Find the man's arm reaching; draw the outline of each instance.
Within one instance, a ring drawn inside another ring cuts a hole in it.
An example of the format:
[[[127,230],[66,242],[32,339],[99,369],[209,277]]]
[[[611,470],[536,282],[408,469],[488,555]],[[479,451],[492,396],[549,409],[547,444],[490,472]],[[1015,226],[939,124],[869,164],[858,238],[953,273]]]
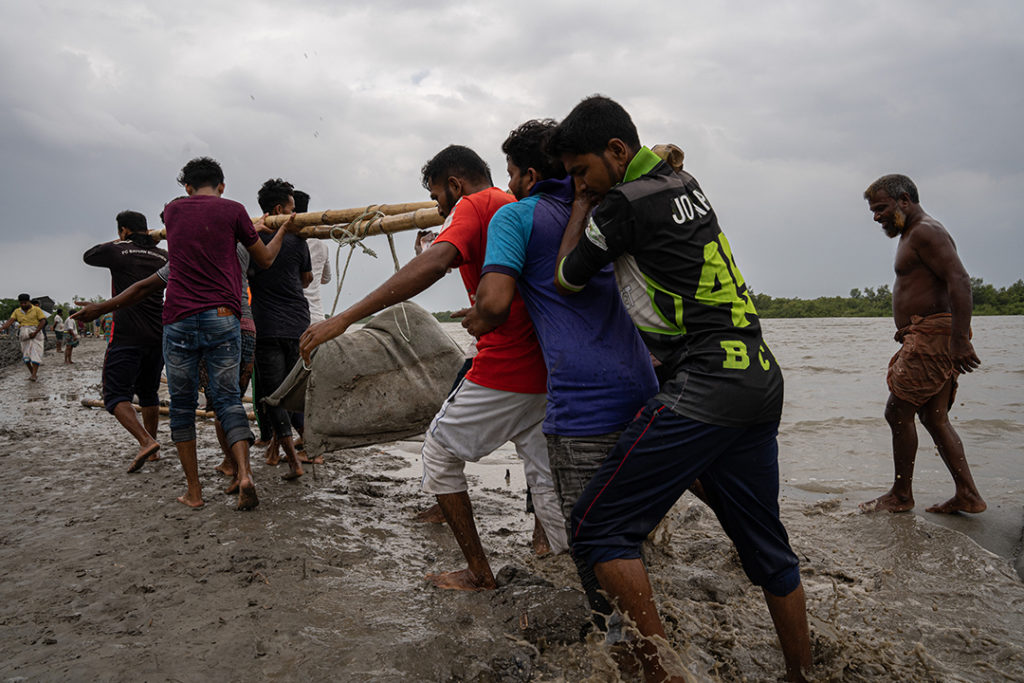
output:
[[[280,250],[284,233],[297,233],[301,228],[295,225],[295,214],[291,214],[288,219],[274,234],[270,241],[265,244],[260,238],[247,248],[255,264],[264,269],[268,268],[272,265]],[[262,221],[266,218],[266,213],[254,226],[258,232],[266,232],[267,228]]]
[[[300,337],[300,354],[308,363],[312,351],[321,344],[342,334],[352,324],[389,306],[406,300],[425,290],[446,274],[458,255],[458,250],[451,243],[441,242],[424,251],[408,263],[375,290],[351,307],[329,319],[312,324]]]
[[[166,286],[166,282],[155,273],[144,279],[136,282],[117,295],[103,302],[74,301],[75,305],[83,307],[69,317],[84,323],[93,321],[105,314],[122,308],[132,306],[142,301],[152,295],[163,290]]]

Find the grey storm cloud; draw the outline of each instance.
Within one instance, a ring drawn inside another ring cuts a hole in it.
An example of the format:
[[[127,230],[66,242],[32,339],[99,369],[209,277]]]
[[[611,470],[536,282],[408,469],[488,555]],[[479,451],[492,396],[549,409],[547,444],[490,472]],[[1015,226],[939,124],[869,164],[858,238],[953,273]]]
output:
[[[311,193],[315,209],[426,199],[418,174],[424,161],[449,142],[474,146],[491,165],[497,185],[506,180],[500,145],[509,130],[530,117],[563,117],[580,98],[599,91],[629,108],[646,143],[674,142],[686,149],[688,165],[714,202],[748,283],[775,296],[818,296],[891,282],[892,245],[871,222],[860,193],[879,174],[901,170],[919,182],[924,208],[948,225],[971,274],[1003,286],[1021,277],[1024,137],[1018,133],[1024,80],[1024,5],[1018,2],[678,3],[523,2],[514,5],[480,2],[273,3],[227,1],[186,7],[161,2],[2,1],[7,26],[0,43],[0,139],[4,153],[0,191],[7,220],[0,229],[0,297],[26,289],[64,300],[108,292],[108,274],[81,264],[82,251],[114,236],[113,216],[125,207],[143,211],[154,225],[163,203],[180,194],[176,173],[191,156],[212,155],[225,166],[228,195],[257,212],[255,193],[263,179],[281,176]],[[385,241],[367,243],[384,258],[354,257],[340,306],[367,292],[392,270]],[[417,299],[434,310],[460,308],[466,300],[457,276]],[[411,236],[397,236],[401,259],[411,255]]]

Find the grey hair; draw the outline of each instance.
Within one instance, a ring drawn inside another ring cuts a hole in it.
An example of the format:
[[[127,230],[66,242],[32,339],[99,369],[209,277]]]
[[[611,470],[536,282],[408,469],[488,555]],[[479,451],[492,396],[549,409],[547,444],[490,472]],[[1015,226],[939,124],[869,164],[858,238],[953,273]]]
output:
[[[899,174],[890,174],[881,177],[874,181],[864,192],[864,198],[870,200],[872,196],[878,191],[882,191],[886,193],[889,198],[898,199],[903,193],[907,194],[913,204],[919,204],[918,189],[914,183],[909,177]]]

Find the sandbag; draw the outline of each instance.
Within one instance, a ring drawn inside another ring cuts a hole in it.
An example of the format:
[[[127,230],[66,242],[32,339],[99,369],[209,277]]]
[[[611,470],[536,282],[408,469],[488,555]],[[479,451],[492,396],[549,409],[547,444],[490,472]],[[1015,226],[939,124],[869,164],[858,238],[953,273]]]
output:
[[[405,302],[386,309],[361,329],[344,334],[321,345],[312,358],[305,397],[305,445],[312,456],[326,451],[400,439],[423,433],[443,402],[464,359],[463,352],[431,314],[416,304]]]

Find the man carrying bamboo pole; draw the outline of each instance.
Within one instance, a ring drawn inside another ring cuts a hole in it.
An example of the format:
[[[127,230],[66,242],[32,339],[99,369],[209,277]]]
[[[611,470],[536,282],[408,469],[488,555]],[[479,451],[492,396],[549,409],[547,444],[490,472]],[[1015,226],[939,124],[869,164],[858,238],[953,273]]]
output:
[[[435,494],[446,520],[469,564],[465,570],[428,575],[428,579],[440,588],[469,590],[492,589],[497,587],[476,528],[464,473],[465,463],[479,460],[508,441],[513,441],[522,460],[537,512],[554,553],[567,549],[565,524],[552,483],[546,445],[541,428],[546,404],[546,368],[522,298],[516,297],[508,319],[477,345],[479,352],[465,379],[448,398],[428,428],[423,447],[423,491]],[[493,186],[488,166],[474,151],[454,144],[440,152],[422,168],[422,181],[446,221],[434,243],[361,301],[331,319],[313,325],[301,336],[301,353],[307,361],[316,346],[343,333],[354,322],[418,294],[443,277],[449,268],[458,267],[472,302],[478,285],[486,247],[487,225],[496,211],[514,199]]]
[[[280,385],[299,358],[299,338],[309,325],[309,307],[302,289],[312,281],[310,255],[305,241],[294,235],[285,235],[278,256],[268,268],[256,266],[249,277],[249,284],[252,295],[252,312],[256,330],[255,365],[256,390],[253,403],[258,405]],[[275,465],[279,462],[278,449],[283,449],[290,470],[283,478],[290,480],[300,477],[304,472],[298,461],[292,434],[291,416],[283,407],[263,405],[273,432],[273,438],[267,452],[269,464]],[[264,212],[271,215],[289,215],[294,213],[293,185],[278,178],[267,180],[258,191],[258,202]],[[265,234],[260,238],[266,241],[273,239]]]
[[[265,268],[272,264],[280,251],[285,232],[295,232],[294,220],[287,221],[266,245],[260,239],[242,204],[224,199],[224,176],[219,163],[207,157],[192,159],[182,170],[177,181],[185,187],[188,197],[171,202],[164,210],[170,267],[164,310],[164,353],[171,404],[171,431],[189,488],[177,501],[190,507],[204,506],[196,453],[195,410],[197,406],[198,364],[205,362],[209,371],[208,396],[222,425],[235,462],[238,487],[238,510],[248,510],[259,505],[249,460],[249,446],[253,439],[238,390],[240,347],[240,269],[235,246],[237,241],[247,248],[255,264]]]
[[[159,416],[159,398],[158,393],[163,366],[162,343],[162,323],[163,301],[160,293],[154,293],[133,307],[113,310],[114,322],[109,346],[104,358],[102,380],[104,407],[138,442],[139,448],[128,469],[129,474],[139,471],[147,460],[157,459],[160,446],[156,439]],[[123,211],[116,216],[118,239],[94,246],[84,253],[82,261],[91,266],[110,269],[112,292],[115,296],[137,282],[145,279],[167,263],[167,253],[158,247],[148,232],[146,217],[137,211]],[[142,417],[141,423],[132,405],[132,398],[138,396]]]

